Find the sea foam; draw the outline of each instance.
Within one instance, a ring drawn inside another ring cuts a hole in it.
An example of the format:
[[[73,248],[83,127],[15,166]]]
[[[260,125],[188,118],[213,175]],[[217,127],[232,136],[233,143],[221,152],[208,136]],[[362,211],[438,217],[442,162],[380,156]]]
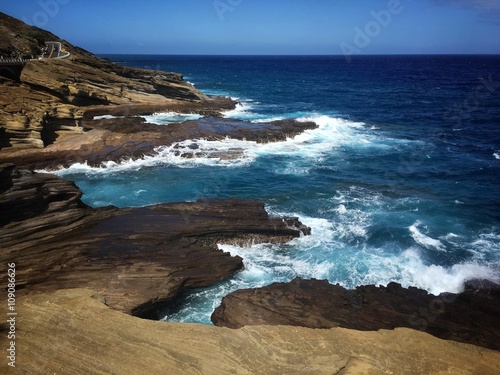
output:
[[[311,166],[311,159],[316,161],[329,154],[332,149],[347,143],[360,142],[364,144],[371,143],[371,135],[354,134],[364,129],[363,124],[351,122],[343,119],[326,116],[313,116],[297,119],[301,121],[315,121],[318,125],[317,129],[307,130],[296,136],[283,141],[261,144],[257,142],[227,138],[220,140],[193,139],[175,143],[173,145],[157,147],[151,154],[138,159],[129,159],[118,162],[111,161],[102,163],[99,167],[92,167],[85,163],[81,164],[78,163],[55,173],[62,175],[69,173],[85,173],[96,174],[111,172],[127,172],[137,170],[146,167],[161,165],[185,167],[208,166],[239,166],[251,163],[258,157],[278,155],[302,159],[302,163],[296,164],[297,160],[289,160],[283,169],[283,173],[301,174],[306,173]],[[178,116],[170,113],[153,115],[148,121],[156,121],[161,122],[170,116]],[[178,115],[184,118],[197,115]]]
[[[146,120],[146,123],[161,125],[167,125],[172,123],[176,123],[183,122],[189,120],[196,120],[201,118],[204,116],[197,114],[187,114],[175,112],[166,112],[162,113],[155,113],[151,115],[145,116],[140,116]]]
[[[413,225],[409,227],[410,233],[411,231],[412,237],[416,243],[428,249],[442,251],[446,251],[446,250],[443,244],[440,240],[434,239],[420,231],[419,227],[422,224],[418,221],[413,224]]]

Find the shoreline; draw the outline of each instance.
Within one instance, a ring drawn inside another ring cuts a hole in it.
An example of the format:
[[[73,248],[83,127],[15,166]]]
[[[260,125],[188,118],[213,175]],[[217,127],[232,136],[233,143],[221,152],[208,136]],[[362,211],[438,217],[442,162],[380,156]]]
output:
[[[272,217],[261,202],[243,199],[201,199],[195,202],[181,202],[137,208],[92,208],[81,202],[82,192],[72,182],[51,174],[35,173],[34,169],[53,169],[84,161],[94,166],[150,154],[157,147],[194,139],[220,140],[228,136],[263,143],[280,141],[317,127],[315,123],[284,120],[256,124],[221,117],[222,111],[234,109],[236,102],[229,98],[207,96],[184,81],[181,74],[122,67],[70,46],[71,58],[65,61],[28,62],[18,81],[0,77],[0,108],[4,115],[0,123],[5,130],[0,136],[0,208],[3,213],[0,224],[1,260],[3,264],[15,264],[17,303],[20,313],[16,338],[20,348],[16,364],[28,373],[44,369],[50,372],[67,371],[97,373],[121,372],[148,373],[167,369],[173,373],[233,373],[235,368],[242,373],[340,373],[348,371],[395,372],[440,372],[462,370],[474,373],[495,374],[500,367],[500,353],[480,347],[442,340],[418,331],[400,328],[389,331],[377,328],[370,332],[338,328],[315,329],[279,325],[263,326],[264,321],[235,330],[225,328],[152,321],[184,291],[216,284],[243,269],[243,258],[219,251],[217,244],[283,243],[310,234],[310,229],[294,217]],[[203,118],[165,126],[149,124],[137,116],[167,110],[203,114]],[[271,311],[285,297],[296,302],[302,297],[291,282],[272,302]],[[121,118],[94,120],[94,115],[126,116]],[[310,303],[299,309],[302,316],[315,306]],[[0,284],[7,285],[7,272],[0,275]],[[0,330],[6,331],[6,322],[0,324]],[[248,309],[238,313],[243,316],[252,310]],[[207,346],[213,356],[207,359]]]

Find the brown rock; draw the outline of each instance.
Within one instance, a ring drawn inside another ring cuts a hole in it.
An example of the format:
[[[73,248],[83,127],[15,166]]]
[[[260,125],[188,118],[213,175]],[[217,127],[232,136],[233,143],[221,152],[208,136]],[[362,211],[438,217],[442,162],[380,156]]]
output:
[[[238,290],[225,297],[212,316],[212,322],[217,325],[232,328],[237,328],[249,325],[288,325],[321,328],[341,327],[360,330],[393,329],[397,327],[407,327],[421,330],[441,338],[469,343],[493,349],[500,350],[500,325],[498,319],[500,312],[500,286],[493,284],[477,289],[477,283],[467,286],[462,294],[443,294],[435,296],[413,287],[406,289],[395,283],[391,283],[386,287],[362,286],[350,291],[338,285],[331,285],[325,280],[305,280],[298,278],[289,283],[275,283],[269,286],[257,289]]]
[[[316,124],[312,122],[299,122],[292,120],[286,120],[255,124],[243,121],[213,117],[162,126],[151,124],[145,124],[142,118],[135,117],[93,121],[85,120],[82,124],[84,128],[93,129],[85,132],[60,139],[42,150],[28,150],[0,152],[0,161],[26,166],[32,169],[53,169],[79,162],[85,162],[93,166],[99,166],[102,162],[111,161],[119,162],[125,159],[134,159],[153,154],[155,149],[160,146],[175,145],[182,141],[200,139],[221,140],[227,137],[235,139],[253,141],[263,143],[268,142],[283,141],[306,130],[317,128]],[[237,157],[237,154],[227,155],[218,153],[212,157]],[[179,149],[182,156],[193,157],[193,153],[186,153]]]
[[[290,375],[301,374],[327,375],[336,374],[430,374],[495,375],[500,372],[500,353],[479,347],[442,340],[427,334],[409,329],[397,329],[393,331],[364,332],[337,328],[322,330],[285,326],[251,326],[236,330],[202,325],[159,322],[138,319],[110,309],[99,302],[100,296],[94,291],[77,289],[20,298],[18,302],[19,313],[16,336],[17,354],[15,371],[8,367],[5,357],[0,366],[0,372],[26,374],[135,374],[205,374],[209,375],[242,374]],[[1,328],[8,329],[4,321]]]
[[[82,134],[84,130],[81,123],[87,111],[107,112],[112,107],[125,106],[131,115],[137,112],[167,109],[171,107],[181,107],[184,103],[193,104],[193,108],[217,112],[218,101],[208,97],[183,80],[182,74],[123,67],[95,56],[88,52],[72,45],[50,33],[27,25],[0,12],[0,55],[6,58],[17,58],[26,54],[34,55],[35,59],[22,66],[18,77],[11,77],[13,68],[2,64],[0,75],[0,150],[41,149],[68,135]],[[45,41],[59,41],[71,55],[68,59],[36,59],[40,55]],[[231,101],[233,109],[235,103]]]
[[[4,264],[14,262],[19,265],[16,277],[17,287],[28,292],[53,291],[66,288],[87,287],[95,289],[105,298],[108,305],[125,312],[144,317],[157,318],[157,311],[186,289],[210,286],[232,275],[243,267],[241,257],[232,257],[217,248],[217,243],[278,242],[288,241],[310,231],[294,218],[270,218],[262,203],[243,199],[205,200],[189,203],[174,203],[142,208],[118,209],[113,207],[94,209],[85,206],[80,200],[81,193],[72,183],[51,175],[15,169],[13,165],[1,165],[0,206],[2,213],[0,236],[2,247],[0,259]],[[0,275],[0,282],[5,284],[7,273]]]

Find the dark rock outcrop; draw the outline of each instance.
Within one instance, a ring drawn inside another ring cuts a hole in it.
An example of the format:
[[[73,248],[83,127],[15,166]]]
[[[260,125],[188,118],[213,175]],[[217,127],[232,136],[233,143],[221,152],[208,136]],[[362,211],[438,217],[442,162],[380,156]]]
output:
[[[157,318],[157,312],[186,289],[209,286],[227,278],[243,267],[242,260],[218,249],[216,243],[285,242],[310,231],[294,218],[269,218],[262,203],[243,199],[213,200],[199,200],[195,202],[166,204],[142,208],[118,209],[113,207],[93,209],[80,202],[81,192],[71,183],[52,175],[35,173],[6,164],[0,166],[0,209],[2,213],[0,228],[0,242],[2,246],[0,261],[3,265],[15,261],[17,288],[27,293],[82,287],[89,287],[99,292],[110,307],[141,317]],[[0,278],[0,283],[6,285],[6,272]]]
[[[258,289],[238,290],[225,297],[211,317],[214,324],[231,328],[238,328],[248,325],[289,325],[316,328],[340,327],[365,331],[406,327],[421,330],[441,338],[463,342],[498,350],[500,349],[500,324],[498,320],[500,313],[500,286],[490,282],[471,282],[467,284],[463,293],[457,294],[446,293],[436,296],[429,294],[425,291],[412,287],[407,289],[396,283],[391,283],[386,287],[362,286],[350,291],[338,285],[332,285],[324,280],[305,280],[298,278],[289,283],[277,283]]]
[[[158,146],[172,146],[176,147],[180,155],[186,157],[197,157],[197,153],[179,144],[184,141],[201,139],[214,140],[222,140],[228,137],[233,139],[253,141],[261,143],[279,141],[283,141],[306,130],[317,128],[316,124],[312,122],[300,122],[292,120],[287,120],[256,124],[237,120],[212,117],[161,126],[153,124],[146,124],[141,117],[126,117],[102,120],[85,120],[82,124],[83,128],[93,128],[90,131],[60,140],[42,150],[23,150],[16,152],[0,153],[0,161],[26,166],[32,169],[53,169],[79,162],[86,162],[90,165],[97,166],[106,161],[120,162],[124,159],[137,158],[153,154]],[[229,156],[222,153],[213,153],[211,157],[236,157],[245,150],[239,149],[234,149]],[[207,157],[202,152],[200,156]]]

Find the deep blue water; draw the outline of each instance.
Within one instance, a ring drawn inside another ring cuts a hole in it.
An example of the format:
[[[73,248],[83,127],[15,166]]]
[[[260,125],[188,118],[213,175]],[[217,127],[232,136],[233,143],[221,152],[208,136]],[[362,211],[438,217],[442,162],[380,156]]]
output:
[[[94,168],[79,164],[58,173],[75,181],[85,193],[84,201],[93,206],[115,205],[122,207],[191,200],[203,197],[248,197],[264,201],[271,213],[299,216],[312,229],[312,234],[283,245],[257,245],[246,248],[221,245],[224,250],[243,256],[246,270],[215,287],[189,294],[165,319],[208,323],[210,314],[224,295],[237,288],[263,286],[275,281],[289,281],[296,276],[321,278],[350,287],[365,284],[386,284],[391,281],[417,286],[434,293],[459,291],[465,280],[478,277],[500,280],[500,56],[367,56],[354,58],[351,63],[338,56],[255,57],[233,56],[136,56],[109,55],[110,59],[128,66],[182,72],[187,80],[206,93],[230,96],[241,102],[241,106],[225,116],[253,121],[290,118],[316,121],[320,127],[286,142],[264,145],[227,139],[221,142],[197,140],[207,157],[193,160],[177,158],[169,147],[160,148],[157,155],[143,160]],[[241,154],[236,160],[220,160],[209,155],[220,149],[238,149]],[[173,114],[158,114],[147,119],[164,125],[187,118]]]

